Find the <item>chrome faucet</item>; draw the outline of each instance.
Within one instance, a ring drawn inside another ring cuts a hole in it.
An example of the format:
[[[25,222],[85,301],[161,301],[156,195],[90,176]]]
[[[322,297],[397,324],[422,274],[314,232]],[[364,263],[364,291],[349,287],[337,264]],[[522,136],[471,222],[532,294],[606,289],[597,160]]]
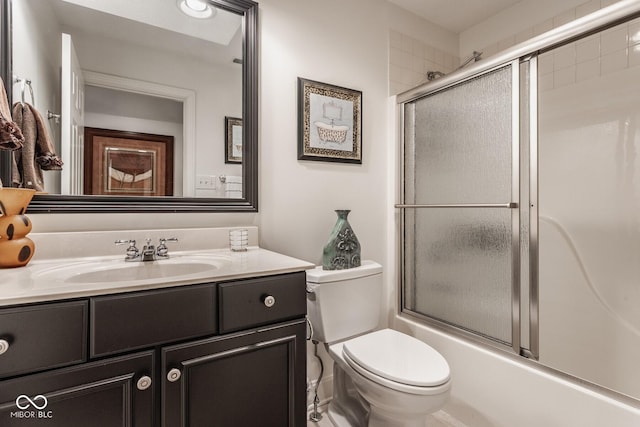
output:
[[[140,256],[139,250],[136,246],[136,240],[116,240],[114,243],[117,245],[125,244],[129,244],[125,253],[125,262],[137,261]]]
[[[146,243],[142,250],[141,255],[141,261],[152,261],[156,259],[156,257],[155,246],[151,244],[151,239],[146,239]]]
[[[160,238],[159,240],[159,244],[156,249],[156,258],[159,259],[169,259],[168,248],[166,245],[167,242],[178,242],[178,239],[174,237],[170,238]]]
[[[127,244],[129,245],[125,253],[125,262],[140,261],[149,261],[160,260],[169,258],[168,248],[166,244],[168,242],[177,242],[178,238],[172,237],[174,238],[159,238],[159,244],[157,247],[151,244],[151,239],[146,239],[146,243],[141,251],[136,246],[136,240],[116,240],[115,245]]]

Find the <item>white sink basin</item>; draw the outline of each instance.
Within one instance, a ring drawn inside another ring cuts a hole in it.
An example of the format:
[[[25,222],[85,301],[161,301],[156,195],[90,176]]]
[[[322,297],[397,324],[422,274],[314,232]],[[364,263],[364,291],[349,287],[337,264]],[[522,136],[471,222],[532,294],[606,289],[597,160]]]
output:
[[[219,269],[228,264],[229,260],[222,257],[208,257],[190,256],[188,257],[180,257],[163,260],[142,262],[126,262],[122,259],[116,260],[102,260],[72,263],[67,265],[55,267],[38,272],[37,276],[58,282],[73,284],[109,283],[116,284],[120,282],[134,282],[156,280],[175,280],[204,274]]]

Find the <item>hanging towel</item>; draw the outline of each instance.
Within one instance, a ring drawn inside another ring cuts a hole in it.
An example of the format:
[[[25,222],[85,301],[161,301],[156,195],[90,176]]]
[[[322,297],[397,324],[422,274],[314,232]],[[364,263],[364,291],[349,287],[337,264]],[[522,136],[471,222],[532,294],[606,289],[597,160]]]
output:
[[[225,181],[224,185],[225,195],[226,198],[242,198],[242,176],[231,176],[227,175]]]
[[[15,150],[20,148],[23,146],[24,138],[20,128],[13,122],[4,83],[0,77],[0,150]]]
[[[13,183],[19,187],[30,188],[40,191],[44,191],[42,170],[61,170],[63,163],[56,154],[43,119],[37,110],[31,104],[18,102],[13,105],[13,115],[15,122],[21,129],[25,139],[22,149],[14,152]]]

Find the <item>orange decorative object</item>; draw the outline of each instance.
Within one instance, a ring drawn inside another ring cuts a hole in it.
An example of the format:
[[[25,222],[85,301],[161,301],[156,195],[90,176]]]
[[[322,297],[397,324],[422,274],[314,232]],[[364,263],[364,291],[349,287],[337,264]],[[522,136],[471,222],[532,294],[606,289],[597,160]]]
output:
[[[26,236],[32,229],[32,224],[28,217],[24,215],[31,200],[36,191],[31,189],[5,188],[0,188],[0,268],[19,267],[24,266],[29,262],[33,255],[35,250],[34,242]]]

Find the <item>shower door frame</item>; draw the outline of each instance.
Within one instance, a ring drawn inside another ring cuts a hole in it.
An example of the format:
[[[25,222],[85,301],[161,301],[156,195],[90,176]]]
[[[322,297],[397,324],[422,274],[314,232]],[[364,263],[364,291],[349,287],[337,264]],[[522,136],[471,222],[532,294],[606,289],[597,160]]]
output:
[[[528,143],[529,147],[529,193],[523,200],[527,202],[529,210],[529,234],[528,245],[529,263],[528,322],[524,325],[528,332],[528,347],[522,348],[520,262],[519,258],[520,250],[520,215],[513,212],[520,212],[523,206],[512,210],[512,274],[513,278],[512,297],[512,342],[510,347],[497,341],[486,338],[481,335],[429,317],[404,308],[404,271],[405,217],[402,213],[398,223],[397,262],[398,280],[397,309],[398,315],[423,319],[428,324],[492,347],[537,360],[539,355],[538,280],[538,110],[537,59],[538,55],[579,39],[636,18],[640,16],[640,1],[624,0],[531,39],[474,64],[397,95],[396,102],[398,123],[404,123],[405,105],[510,64],[514,72],[512,108],[514,122],[523,117],[529,121]],[[425,206],[405,204],[405,180],[404,126],[399,126],[399,182],[398,193],[401,200],[394,206],[400,210],[420,208]],[[522,116],[519,99],[520,84],[519,79],[520,63],[528,63],[529,90],[528,95],[528,114]],[[519,149],[513,148],[512,194],[512,203],[522,203],[520,196]],[[626,396],[592,383],[593,388],[614,394],[626,400]],[[512,147],[519,146],[519,129],[514,129]],[[630,398],[636,405],[638,400]],[[561,374],[574,378],[570,374]],[[545,367],[555,372],[553,368]]]
[[[510,61],[457,80],[453,83],[434,90],[413,100],[435,95],[442,91],[452,88],[496,71],[509,68],[511,75],[511,184],[510,200],[504,203],[460,204],[406,204],[404,200],[405,192],[403,187],[401,192],[402,202],[394,206],[399,209],[440,209],[459,208],[509,209],[511,213],[511,240],[510,244],[511,258],[511,340],[510,345],[516,353],[520,352],[521,345],[520,334],[521,323],[520,310],[520,224],[519,220],[520,178],[520,59]],[[401,286],[401,298],[400,302],[401,312],[409,313],[413,316],[461,330],[476,335],[474,331],[468,330],[405,308],[402,294],[403,286]],[[400,123],[404,123],[404,105],[412,101],[405,101],[400,109]],[[404,127],[401,127],[402,154],[401,156],[404,163]],[[402,233],[401,252],[401,262],[405,259],[404,246],[404,233]],[[401,229],[405,230],[405,215],[401,215]],[[500,346],[508,347],[508,344],[497,340],[493,343]],[[403,163],[401,170],[403,174],[401,183],[405,182],[404,172],[405,168]],[[405,269],[400,266],[401,276]],[[402,277],[401,283],[405,283]]]

